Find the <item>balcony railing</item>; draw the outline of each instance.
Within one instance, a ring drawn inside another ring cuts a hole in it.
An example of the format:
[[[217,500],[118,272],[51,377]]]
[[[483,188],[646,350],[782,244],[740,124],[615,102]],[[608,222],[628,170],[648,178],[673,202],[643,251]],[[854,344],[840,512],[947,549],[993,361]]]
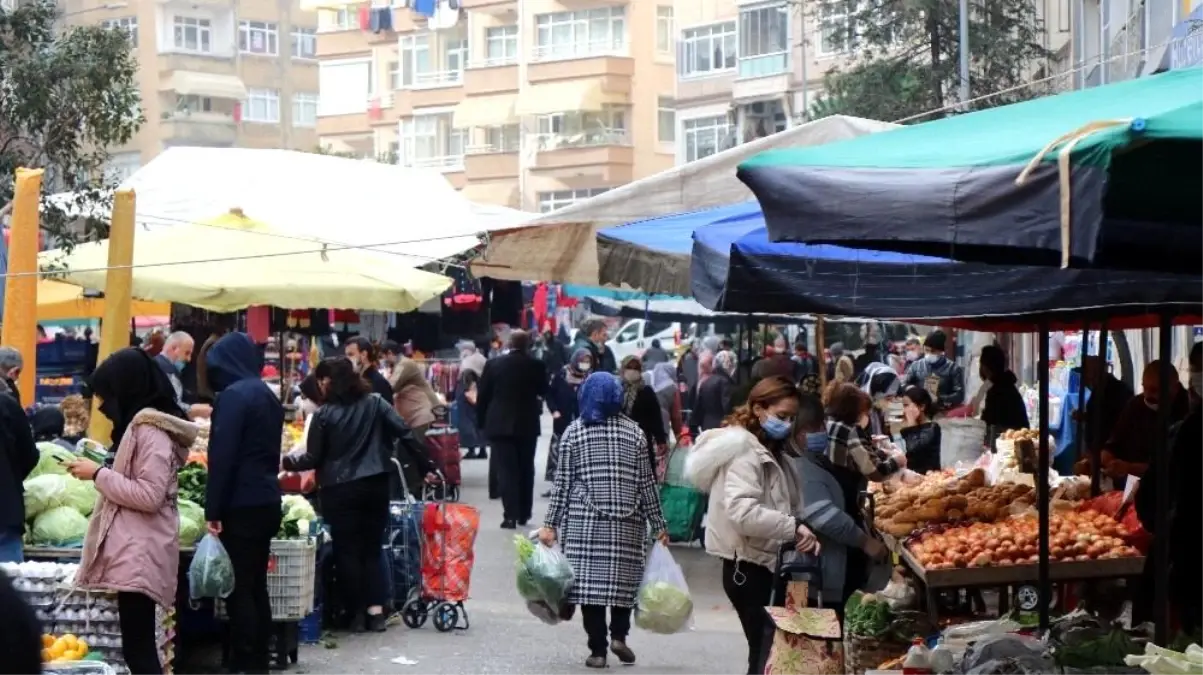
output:
[[[559,44],[535,45],[532,54],[532,61],[549,61],[593,57],[616,56],[624,57],[629,55],[628,45],[624,42],[615,43],[611,40],[604,41],[578,42]]]
[[[412,83],[404,86],[403,88],[416,89],[450,87],[457,86],[463,83],[463,70],[448,70],[446,71],[440,71],[415,73]]]
[[[789,72],[790,66],[788,51],[777,53],[746,57],[741,56],[738,60],[738,78],[742,79],[749,78],[754,78],[780,74]]]
[[[469,68],[484,68],[516,65],[519,61],[517,55],[511,56],[501,56],[480,58],[471,60],[468,65]]]
[[[542,152],[561,149],[615,145],[630,145],[630,136],[625,130],[617,129],[599,129],[577,133],[546,133],[534,135],[537,150]]]
[[[464,154],[450,155],[430,157],[404,157],[400,158],[399,163],[403,166],[411,168],[417,168],[434,169],[442,171],[458,171],[463,170],[464,164]]]

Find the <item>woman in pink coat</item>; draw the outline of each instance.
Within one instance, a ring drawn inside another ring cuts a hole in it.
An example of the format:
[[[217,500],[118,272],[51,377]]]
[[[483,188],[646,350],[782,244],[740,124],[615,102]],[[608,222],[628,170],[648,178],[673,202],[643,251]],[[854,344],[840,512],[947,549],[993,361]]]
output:
[[[179,553],[177,497],[177,472],[183,465],[198,428],[186,420],[176,401],[170,381],[148,353],[134,347],[117,351],[97,367],[91,379],[93,394],[101,400],[99,410],[113,423],[112,440],[116,453],[111,467],[104,467],[82,457],[68,464],[69,473],[82,480],[93,480],[100,495],[92,515],[75,584],[80,588],[117,592],[124,660],[133,675],[163,673],[156,638],[156,605],[169,606],[175,603]]]

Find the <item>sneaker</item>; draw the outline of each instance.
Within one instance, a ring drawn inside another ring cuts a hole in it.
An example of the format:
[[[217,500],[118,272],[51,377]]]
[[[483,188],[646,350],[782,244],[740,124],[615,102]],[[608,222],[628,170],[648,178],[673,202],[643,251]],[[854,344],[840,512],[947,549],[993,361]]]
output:
[[[500,527],[503,529],[513,530],[517,528],[517,523],[512,520],[503,520],[503,521]]]
[[[636,659],[636,655],[626,644],[624,640],[611,640],[610,650],[619,660],[623,665],[630,665],[635,663]]]
[[[606,656],[591,655],[586,659],[585,664],[587,668],[602,669],[607,667],[607,661]]]
[[[360,615],[352,618],[348,627],[348,631],[352,633],[361,633],[365,632],[366,626],[366,616]]]
[[[553,491],[549,490],[542,493],[541,493],[540,497],[544,499],[550,499],[552,495],[552,492]]]
[[[366,621],[366,628],[368,632],[382,633],[386,631],[387,627],[387,620],[384,614],[380,613],[381,614],[368,614]]]
[[[483,449],[482,448],[476,458],[479,459],[488,459],[488,457],[487,450]]]

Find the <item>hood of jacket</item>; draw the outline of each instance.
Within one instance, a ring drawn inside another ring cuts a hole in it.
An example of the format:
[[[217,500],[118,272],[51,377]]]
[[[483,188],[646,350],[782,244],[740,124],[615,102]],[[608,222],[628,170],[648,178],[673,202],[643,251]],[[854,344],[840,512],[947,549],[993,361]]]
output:
[[[259,379],[261,360],[256,346],[245,333],[234,332],[221,337],[206,353],[206,364],[210,386],[216,394],[234,383],[246,379]]]
[[[138,425],[147,425],[152,426],[166,433],[173,443],[176,456],[183,463],[186,459],[191,446],[198,435],[199,427],[195,424],[180,418],[148,407],[136,414],[130,426],[131,430]]]
[[[702,491],[709,492],[714,482],[722,470],[729,465],[732,460],[741,454],[750,451],[761,453],[767,453],[753,434],[739,426],[730,426],[704,431],[696,440],[687,457],[684,475],[686,480]]]
[[[1012,371],[1008,370],[995,377],[995,378],[992,382],[993,385],[1003,387],[1015,387],[1018,381],[1017,376]]]

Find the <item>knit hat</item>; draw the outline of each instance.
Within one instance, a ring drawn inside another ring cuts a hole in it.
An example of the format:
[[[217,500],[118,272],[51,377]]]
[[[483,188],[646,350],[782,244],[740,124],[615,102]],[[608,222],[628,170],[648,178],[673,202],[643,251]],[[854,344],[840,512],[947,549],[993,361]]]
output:
[[[926,336],[923,347],[942,352],[945,351],[946,341],[946,336],[944,332],[940,330],[934,330]]]

